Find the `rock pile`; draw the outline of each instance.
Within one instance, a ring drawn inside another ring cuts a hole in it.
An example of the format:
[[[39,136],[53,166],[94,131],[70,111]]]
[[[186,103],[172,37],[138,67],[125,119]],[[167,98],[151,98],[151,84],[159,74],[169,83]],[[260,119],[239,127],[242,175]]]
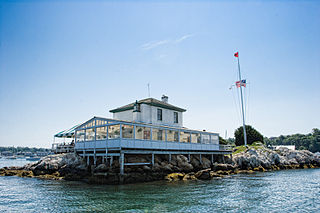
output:
[[[282,148],[278,150],[274,151],[262,146],[258,149],[250,148],[245,151],[234,155],[233,157],[233,161],[239,169],[252,170],[256,168],[263,168],[267,170],[272,169],[283,169],[304,168],[311,168],[320,166],[320,158],[312,152],[305,150],[290,150],[286,148]]]
[[[47,179],[70,179],[74,180],[79,179],[88,175],[88,170],[86,165],[84,161],[77,155],[73,153],[69,153],[67,154],[62,154],[50,155],[43,158],[37,162],[28,164],[23,167],[5,167],[0,170],[0,175],[5,176],[12,176],[14,175],[22,177],[35,177]]]
[[[306,150],[300,151],[295,151],[284,148],[276,151],[271,150],[263,146],[259,147],[251,147],[242,152],[233,155],[232,159],[225,156],[225,163],[217,162],[212,165],[210,160],[203,156],[201,161],[199,155],[192,155],[190,159],[183,155],[173,155],[170,163],[166,155],[156,155],[154,167],[150,165],[125,167],[125,175],[122,177],[125,183],[144,182],[165,179],[169,181],[188,180],[206,180],[227,177],[232,174],[245,173],[252,173],[256,171],[266,171],[284,169],[309,168],[320,167],[320,157]],[[112,168],[106,164],[102,163],[92,167],[88,167],[83,159],[79,156],[73,153],[63,154],[52,155],[45,157],[38,162],[21,167],[12,167],[0,169],[0,175],[5,176],[36,177],[50,179],[83,180],[92,183],[117,184],[120,183],[119,168],[119,164],[116,159],[113,163]],[[144,155],[127,155],[125,161],[128,162],[150,162],[151,158]]]

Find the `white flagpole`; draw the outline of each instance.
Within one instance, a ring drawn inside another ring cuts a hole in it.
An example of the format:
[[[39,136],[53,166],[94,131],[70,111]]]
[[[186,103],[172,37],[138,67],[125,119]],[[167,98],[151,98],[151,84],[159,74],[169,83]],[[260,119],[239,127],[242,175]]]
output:
[[[244,144],[247,148],[247,138],[246,134],[245,121],[244,111],[243,100],[242,85],[241,78],[240,66],[239,59],[239,52],[238,54],[238,58],[237,56],[238,62],[238,70],[239,78],[240,86],[241,102],[242,114],[243,126],[244,140]]]

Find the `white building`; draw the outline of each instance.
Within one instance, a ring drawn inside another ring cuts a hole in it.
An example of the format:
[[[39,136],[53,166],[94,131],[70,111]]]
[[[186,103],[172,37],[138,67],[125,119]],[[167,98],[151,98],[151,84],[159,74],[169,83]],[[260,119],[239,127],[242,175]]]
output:
[[[203,154],[210,158],[213,164],[214,155],[223,155],[232,153],[230,146],[219,145],[219,135],[215,133],[190,129],[183,127],[183,114],[186,110],[182,108],[169,104],[167,96],[162,96],[162,101],[152,98],[147,98],[109,111],[114,114],[112,119],[107,118],[95,117],[75,127],[71,134],[69,130],[56,134],[55,137],[67,137],[71,136],[74,140],[74,151],[87,160],[88,165],[95,164],[97,161],[102,162],[109,162],[111,166],[114,159],[119,160],[120,168],[120,174],[124,174],[124,166],[141,165],[149,164],[154,165],[154,155],[168,155],[168,160],[171,161],[171,155],[175,155],[180,154],[187,155],[190,160],[190,155],[199,155],[200,162]],[[124,155],[138,155],[151,155],[151,163],[133,163],[124,161]]]
[[[121,120],[125,121],[145,123],[156,125],[162,125],[178,127],[183,127],[183,114],[186,110],[182,108],[177,107],[168,103],[168,97],[163,95],[161,101],[153,98],[149,98],[145,99],[114,109],[110,110],[111,113],[113,113],[113,119]]]

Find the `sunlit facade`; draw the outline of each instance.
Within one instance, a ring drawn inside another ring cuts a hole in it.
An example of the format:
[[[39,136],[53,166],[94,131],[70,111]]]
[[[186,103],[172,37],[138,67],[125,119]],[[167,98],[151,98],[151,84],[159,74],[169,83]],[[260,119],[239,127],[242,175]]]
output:
[[[95,117],[76,128],[75,135],[75,149],[79,151],[85,149],[100,149],[111,147],[143,149],[188,150],[220,150],[219,141],[219,137],[217,133],[213,133],[202,131],[192,130],[184,128],[178,128],[167,126],[159,126],[141,123],[123,121],[98,117]]]
[[[215,155],[231,154],[231,150],[229,146],[219,145],[219,134],[205,131],[193,130],[183,127],[183,113],[187,110],[168,104],[168,96],[163,96],[161,101],[151,98],[144,99],[109,111],[113,113],[113,119],[98,117],[94,117],[80,125],[76,126],[72,135],[72,142],[74,145],[74,151],[78,154],[86,159],[88,165],[100,163],[108,163],[112,167],[112,163],[114,159],[119,160],[120,170],[120,174],[124,174],[124,167],[127,166],[148,165],[146,164],[154,165],[154,155],[164,155],[168,156],[168,161],[171,161],[171,155],[175,155],[180,154],[187,155],[190,160],[190,155],[198,155],[201,162],[202,155],[211,156],[211,162],[213,163]],[[150,155],[152,159],[150,163],[142,162],[125,162],[125,155]],[[65,136],[60,133],[56,136]]]

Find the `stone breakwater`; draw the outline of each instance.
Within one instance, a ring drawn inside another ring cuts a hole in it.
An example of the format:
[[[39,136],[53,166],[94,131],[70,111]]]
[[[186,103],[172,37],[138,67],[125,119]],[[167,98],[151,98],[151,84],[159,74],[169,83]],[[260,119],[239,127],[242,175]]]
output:
[[[320,158],[314,154],[306,150],[296,151],[285,149],[274,151],[262,146],[261,147],[249,148],[242,152],[233,155],[232,159],[226,156],[223,164],[221,159],[216,159],[216,163],[212,164],[208,158],[202,157],[201,162],[198,156],[191,156],[190,161],[183,155],[173,155],[170,163],[165,156],[155,156],[155,162],[154,166],[133,166],[125,168],[125,174],[121,179],[126,183],[144,182],[165,179],[169,181],[188,180],[206,180],[227,177],[233,174],[244,173],[252,173],[258,171],[262,172],[267,171],[285,169],[313,168],[320,167]],[[89,183],[120,184],[119,165],[118,161],[114,161],[111,168],[103,163],[97,165],[96,167],[92,166],[88,167],[83,159],[79,156],[73,153],[65,154],[50,155],[33,164],[28,164],[23,167],[5,167],[0,170],[0,176],[6,176],[35,177],[47,179],[81,180]],[[147,156],[127,156],[126,161],[133,162],[151,162]]]

